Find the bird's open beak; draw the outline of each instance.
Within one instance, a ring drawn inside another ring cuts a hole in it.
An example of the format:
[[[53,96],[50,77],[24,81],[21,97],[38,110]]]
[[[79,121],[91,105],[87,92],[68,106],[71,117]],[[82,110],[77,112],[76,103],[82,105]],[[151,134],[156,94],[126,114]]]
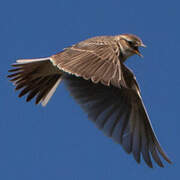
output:
[[[138,55],[143,58],[143,55],[139,52],[138,48],[134,50],[134,53]],[[145,44],[141,43],[142,44],[138,46],[142,47],[147,47]]]
[[[145,44],[141,43],[140,47],[142,47],[146,48],[147,46]]]
[[[140,50],[134,50],[134,53],[138,55],[143,58],[143,55],[138,51]]]

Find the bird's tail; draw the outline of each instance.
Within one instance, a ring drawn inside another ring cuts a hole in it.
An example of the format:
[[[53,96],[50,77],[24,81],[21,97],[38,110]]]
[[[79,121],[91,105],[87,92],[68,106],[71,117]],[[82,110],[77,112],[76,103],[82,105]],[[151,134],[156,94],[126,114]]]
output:
[[[57,67],[53,65],[50,58],[42,58],[38,59],[23,59],[15,61],[18,63],[12,65],[14,68],[8,71],[11,73],[8,77],[13,82],[16,87],[15,89],[20,91],[19,97],[21,97],[27,94],[26,102],[27,100],[27,102],[36,97],[36,102],[34,103],[38,104],[40,103],[44,106],[46,105],[55,91],[57,87],[61,81],[63,77],[62,73]]]

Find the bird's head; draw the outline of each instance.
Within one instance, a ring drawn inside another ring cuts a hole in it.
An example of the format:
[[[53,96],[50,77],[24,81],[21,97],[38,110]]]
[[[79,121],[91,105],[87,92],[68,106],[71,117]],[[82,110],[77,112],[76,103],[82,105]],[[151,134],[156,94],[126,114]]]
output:
[[[143,57],[141,53],[139,51],[139,47],[146,47],[146,45],[144,45],[141,39],[135,35],[129,34],[123,34],[118,36],[118,40],[120,41],[120,47],[122,52],[126,59],[127,58],[135,54],[140,55],[138,56]]]

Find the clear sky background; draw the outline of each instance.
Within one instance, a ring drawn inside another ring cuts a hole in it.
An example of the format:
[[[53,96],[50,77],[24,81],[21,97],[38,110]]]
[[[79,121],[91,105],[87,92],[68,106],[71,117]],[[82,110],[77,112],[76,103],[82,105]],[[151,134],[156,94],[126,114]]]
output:
[[[1,109],[0,128],[0,180],[7,180],[105,180],[132,179],[145,180],[160,179],[167,180],[180,178],[180,120],[179,116],[180,108],[180,80],[179,75],[180,59],[179,55],[180,47],[180,25],[179,21],[180,15],[179,9],[180,3],[178,0],[174,1],[156,0],[147,1],[143,0],[98,0],[48,0],[33,0],[29,1],[23,0],[5,0],[0,2],[0,49],[1,53],[0,70],[1,98],[0,105]],[[104,136],[102,132],[95,128],[94,124],[88,120],[86,115],[70,96],[63,84],[60,85],[48,105],[44,108],[40,106],[35,106],[34,102],[26,103],[24,98],[20,99],[17,97],[18,93],[14,91],[13,86],[6,78],[7,71],[17,58],[33,58],[49,56],[62,50],[63,48],[90,37],[98,35],[113,35],[123,33],[132,33],[141,37],[147,46],[142,52],[144,59],[134,56],[129,59],[127,64],[134,72],[141,88],[144,101],[155,131],[161,144],[173,162],[172,166],[163,161],[165,165],[164,170],[155,165],[154,169],[148,168],[143,161],[139,166],[131,155],[127,155],[122,149],[120,145],[116,144],[108,138]]]

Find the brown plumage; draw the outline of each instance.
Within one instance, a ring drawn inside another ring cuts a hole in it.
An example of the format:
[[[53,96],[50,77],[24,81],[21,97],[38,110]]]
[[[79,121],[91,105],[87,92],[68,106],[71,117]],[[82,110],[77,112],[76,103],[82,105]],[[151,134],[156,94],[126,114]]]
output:
[[[132,71],[125,66],[124,61],[130,56],[137,54],[142,56],[137,48],[140,46],[146,47],[137,36],[129,34],[122,34],[124,35],[112,36],[103,36],[91,38],[64,49],[64,51],[47,58],[24,60],[18,60],[16,64],[13,65],[15,69],[10,70],[11,74],[8,76],[14,83],[16,90],[20,90],[19,98],[27,94],[27,101],[29,101],[35,97],[36,97],[36,104],[41,103],[45,106],[55,91],[57,86],[61,81],[63,79],[68,89],[72,95],[87,113],[89,117],[96,125],[100,129],[108,136],[118,143],[120,143],[127,153],[132,153],[136,161],[139,163],[141,154],[149,167],[153,167],[150,155],[159,166],[163,168],[163,164],[159,156],[160,154],[167,162],[172,163],[162,149],[158,141],[152,128],[151,124],[140,95],[140,90]]]

